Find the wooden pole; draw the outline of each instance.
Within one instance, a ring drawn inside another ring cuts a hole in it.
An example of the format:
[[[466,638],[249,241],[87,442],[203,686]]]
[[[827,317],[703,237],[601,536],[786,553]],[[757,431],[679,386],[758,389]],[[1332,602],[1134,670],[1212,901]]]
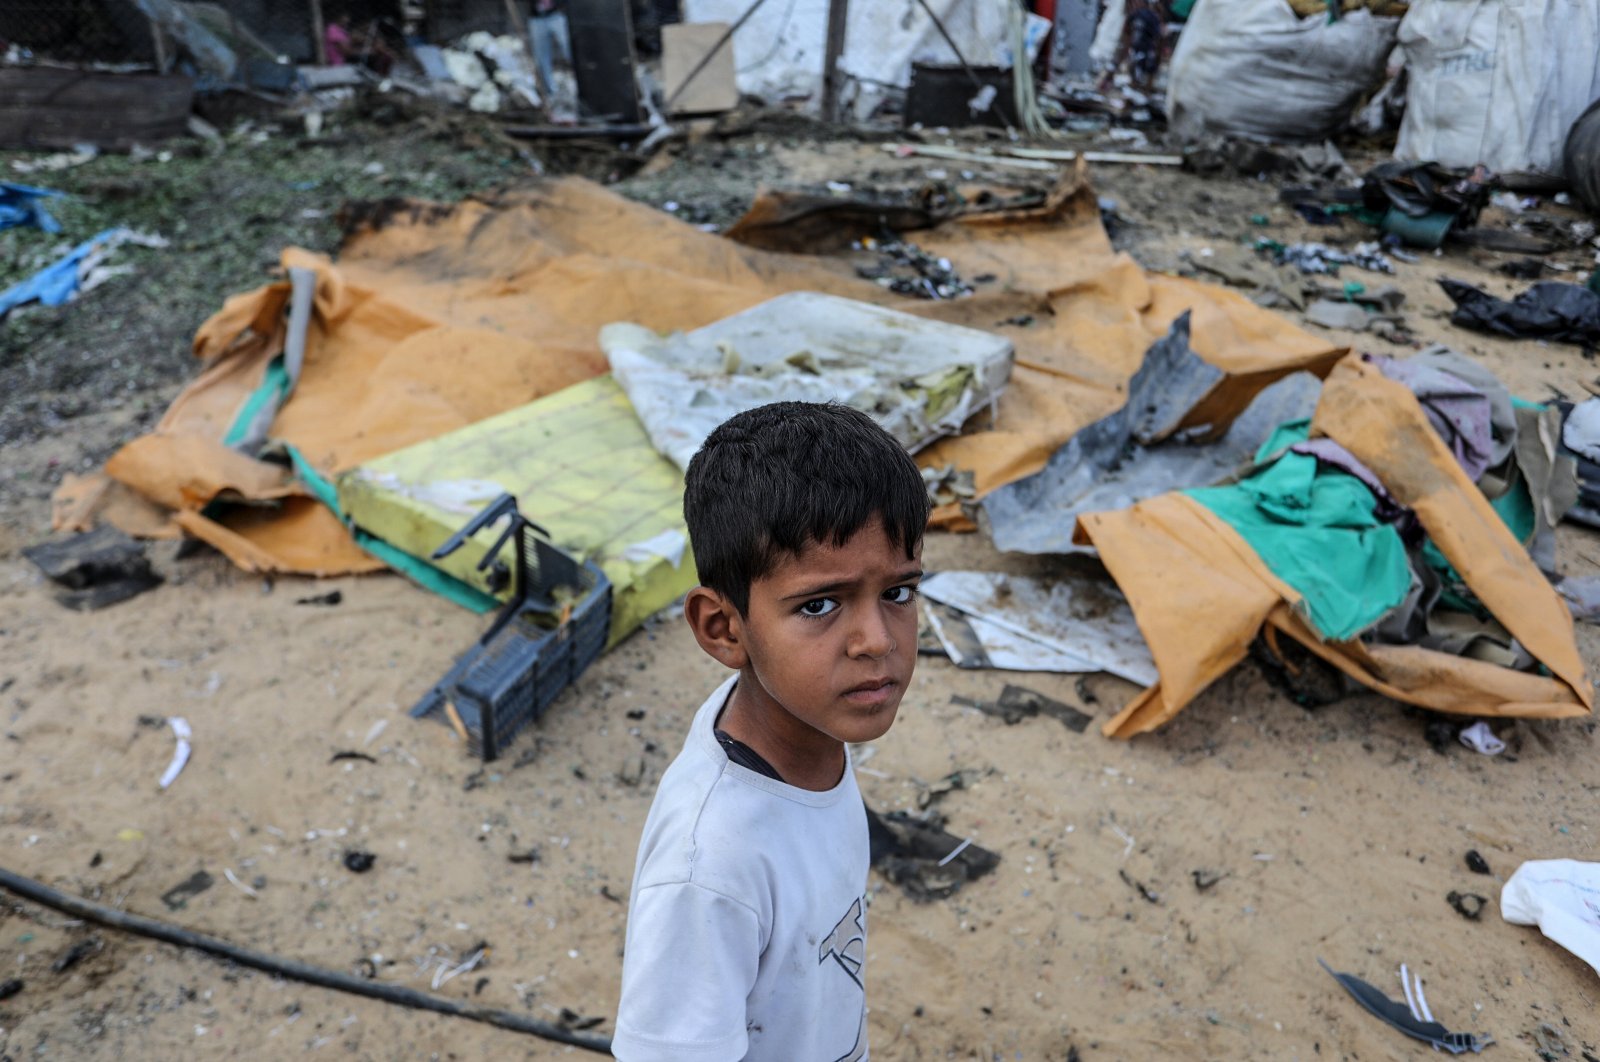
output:
[[[169,73],[168,54],[166,46],[165,36],[161,28],[153,19],[149,19],[157,69],[163,75]]]
[[[321,0],[309,0],[309,7],[313,38],[313,56],[318,65],[327,65],[327,58],[325,46],[325,25]]]
[[[822,86],[823,90],[822,111],[824,120],[831,123],[838,121],[839,94],[841,85],[838,63],[844,49],[848,14],[848,0],[830,0]]]

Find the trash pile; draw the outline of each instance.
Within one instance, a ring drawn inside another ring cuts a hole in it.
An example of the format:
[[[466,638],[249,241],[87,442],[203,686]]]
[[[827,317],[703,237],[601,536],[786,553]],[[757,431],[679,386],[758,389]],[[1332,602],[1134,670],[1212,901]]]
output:
[[[1161,726],[1249,652],[1256,638],[1287,635],[1347,676],[1397,699],[1441,711],[1471,715],[1558,718],[1589,713],[1593,696],[1575,646],[1569,609],[1543,572],[1555,572],[1554,527],[1578,501],[1576,461],[1558,444],[1560,410],[1514,400],[1492,374],[1452,351],[1435,347],[1405,360],[1349,356],[1326,379],[1310,413],[1279,422],[1238,474],[1212,487],[1175,479],[1164,493],[1133,495],[1125,508],[1087,512],[1066,477],[1045,473],[996,492],[983,502],[984,515],[1001,547],[1051,552],[1092,545],[1132,607],[1162,675],[1103,728],[1109,735],[1128,736]],[[1203,450],[1212,445],[1169,437],[1157,450]],[[1077,531],[1046,529],[1055,521]]]
[[[420,45],[413,48],[412,53],[426,78],[423,83],[399,82],[407,90],[421,94],[430,94],[480,113],[497,113],[520,108],[533,111],[543,104],[536,78],[532,59],[522,38],[479,31],[464,37],[451,46]]]
[[[1192,341],[1209,356],[1204,385],[1242,406],[1267,380],[1301,368],[1325,372],[1341,352],[1221,289],[1117,266],[1117,282],[1086,289],[1072,278],[1115,261],[1082,171],[1070,170],[1042,197],[965,211],[918,233],[919,246],[963,275],[994,277],[969,295],[937,302],[907,298],[811,256],[752,250],[572,178],[546,182],[530,194],[442,209],[361,213],[338,266],[315,254],[285,252],[286,279],[235,299],[201,329],[195,348],[209,369],[177,399],[153,432],[124,446],[99,477],[76,480],[58,497],[57,527],[82,531],[110,519],[139,534],[184,534],[211,543],[244,569],[328,575],[395,568],[463,605],[486,612],[517,591],[511,559],[489,528],[440,548],[503,494],[541,531],[527,533],[599,568],[608,586],[611,643],[694,584],[680,510],[681,466],[705,432],[731,412],[798,389],[870,408],[931,469],[954,469],[938,526],[964,526],[972,498],[1041,467],[1094,407],[1111,405],[1129,353],[1167,331],[1183,305],[1211,307]],[[811,237],[843,254],[881,223],[845,211],[794,216]],[[1036,322],[1010,340],[993,329],[1027,304]],[[1075,323],[1085,318],[1126,322],[1086,346]],[[737,227],[770,241],[783,222],[766,224]],[[957,435],[987,409],[994,429]],[[355,402],[346,389],[359,378],[365,398]]]
[[[396,567],[436,591],[483,611],[508,598],[517,582],[487,529],[441,550],[482,509],[508,494],[551,544],[604,573],[612,643],[693,584],[678,502],[682,468],[707,431],[733,412],[783,396],[839,399],[868,410],[919,456],[941,501],[934,526],[985,526],[1003,551],[1097,554],[1118,585],[1037,584],[952,572],[928,582],[933,637],[961,665],[1111,671],[1147,688],[1104,728],[1122,737],[1160,726],[1265,639],[1286,635],[1351,678],[1412,704],[1469,715],[1562,717],[1588,712],[1591,698],[1564,601],[1541,571],[1555,571],[1553,528],[1579,501],[1579,463],[1551,439],[1561,412],[1520,402],[1476,364],[1440,348],[1402,360],[1352,357],[1228,291],[1181,278],[1114,271],[1095,288],[1073,281],[1111,261],[1095,197],[1071,171],[1040,203],[928,220],[917,238],[925,256],[953,274],[994,278],[956,300],[916,300],[803,255],[750,250],[572,179],[548,183],[534,196],[431,212],[388,212],[352,233],[343,264],[286,251],[289,279],[235,301],[201,330],[196,349],[216,366],[177,400],[154,432],[115,454],[94,502],[60,508],[62,527],[90,527],[109,496],[138,495],[167,521],[253,570],[330,574]],[[761,201],[734,231],[776,246],[786,225],[803,226],[809,242],[853,255],[882,224],[854,210],[786,211]],[[1382,251],[1280,246],[1281,269],[1319,285],[1333,268],[1394,269]],[[1349,281],[1313,303],[1379,320],[1399,307],[1399,296]],[[342,387],[357,376],[390,397],[352,409]],[[1035,323],[1006,339],[991,330],[1015,314],[1031,298]],[[456,397],[448,409],[430,400],[446,363]],[[478,277],[493,278],[493,295],[461,301]],[[1131,379],[1123,396],[1076,381]],[[993,428],[971,431],[975,413],[988,409]],[[1120,329],[1081,328],[1121,316]],[[558,441],[506,447],[509,437]],[[433,248],[419,274],[417,247]]]
[[[562,24],[557,35],[512,17],[516,4],[468,16],[481,27],[435,43],[423,39],[421,23],[405,24],[387,16],[354,18],[339,7],[305,9],[301,26],[291,30],[289,13],[268,12],[259,17],[272,28],[270,45],[240,12],[207,5],[148,0],[129,12],[117,11],[110,22],[125,31],[126,40],[112,34],[99,48],[106,58],[86,63],[71,50],[58,56],[74,19],[95,20],[94,3],[73,15],[62,15],[32,37],[30,14],[23,11],[0,23],[13,44],[0,63],[0,146],[73,149],[78,146],[123,151],[181,135],[192,126],[191,115],[224,127],[243,119],[264,123],[305,121],[308,135],[318,135],[325,116],[354,107],[365,98],[393,93],[541,127],[547,121],[569,129],[610,122],[593,86],[579,83],[581,60],[612,70],[611,51],[627,42],[576,34],[569,43],[564,11],[551,16]],[[622,72],[645,93],[654,87],[625,47]],[[634,106],[625,121],[641,121]],[[555,44],[535,56],[537,46]]]

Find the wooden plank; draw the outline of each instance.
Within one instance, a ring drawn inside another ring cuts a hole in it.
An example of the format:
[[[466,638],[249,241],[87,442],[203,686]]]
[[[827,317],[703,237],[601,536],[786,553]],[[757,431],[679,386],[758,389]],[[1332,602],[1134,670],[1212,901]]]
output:
[[[1034,149],[1018,147],[1001,148],[997,152],[983,151],[967,151],[938,145],[898,144],[883,144],[883,150],[902,156],[917,156],[1042,171],[1056,169],[1055,162],[1069,162],[1081,158],[1089,163],[1110,164],[1140,164],[1164,166],[1182,166],[1182,155],[1144,154],[1127,152],[1077,151],[1066,149]]]
[[[1035,149],[1020,147],[1006,147],[999,150],[1003,155],[1025,159],[1048,159],[1064,161],[1072,161],[1080,157],[1091,163],[1126,164],[1142,164],[1166,166],[1182,166],[1183,155],[1130,152],[1098,151],[1093,150],[1080,152],[1067,149]]]
[[[1050,161],[1011,158],[997,155],[966,151],[935,145],[895,144],[883,144],[883,150],[901,156],[916,156],[972,163],[995,165],[1027,170],[1055,172],[1059,167]]]
[[[0,67],[0,148],[36,148],[65,149],[79,143],[90,143],[107,150],[128,150],[135,144],[149,145],[184,133],[194,97],[192,80],[184,76],[92,71],[64,67]]]
[[[724,42],[728,23],[672,23],[662,27],[662,79],[665,98],[674,101],[670,112],[675,115],[725,112],[737,107],[739,99],[731,42]],[[718,49],[686,85],[686,80],[712,49]]]
[[[326,65],[328,60],[325,35],[326,27],[323,8],[320,0],[309,0],[308,10],[313,40],[313,56],[317,65]]]

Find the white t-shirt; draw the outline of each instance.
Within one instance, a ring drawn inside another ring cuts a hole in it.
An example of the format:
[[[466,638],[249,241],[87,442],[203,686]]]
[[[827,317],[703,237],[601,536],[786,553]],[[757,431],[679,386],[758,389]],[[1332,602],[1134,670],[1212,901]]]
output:
[[[622,989],[612,1052],[623,1062],[778,1060],[786,1062],[858,1062],[868,1057],[863,981],[866,952],[865,886],[869,864],[868,830],[862,801],[848,756],[840,783],[824,793],[794,787],[730,762],[714,735],[714,724],[735,684],[730,678],[698,710],[683,749],[663,776],[641,837],[627,923]]]

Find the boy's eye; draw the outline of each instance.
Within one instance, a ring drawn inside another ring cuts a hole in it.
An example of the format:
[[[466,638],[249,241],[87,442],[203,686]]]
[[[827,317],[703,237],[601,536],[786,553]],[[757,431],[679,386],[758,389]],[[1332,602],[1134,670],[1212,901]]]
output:
[[[885,592],[883,596],[885,600],[895,604],[910,604],[918,594],[915,586],[906,585],[893,588]]]
[[[806,602],[800,606],[799,611],[802,615],[813,617],[820,617],[832,612],[837,606],[837,602],[828,598],[818,598]]]

